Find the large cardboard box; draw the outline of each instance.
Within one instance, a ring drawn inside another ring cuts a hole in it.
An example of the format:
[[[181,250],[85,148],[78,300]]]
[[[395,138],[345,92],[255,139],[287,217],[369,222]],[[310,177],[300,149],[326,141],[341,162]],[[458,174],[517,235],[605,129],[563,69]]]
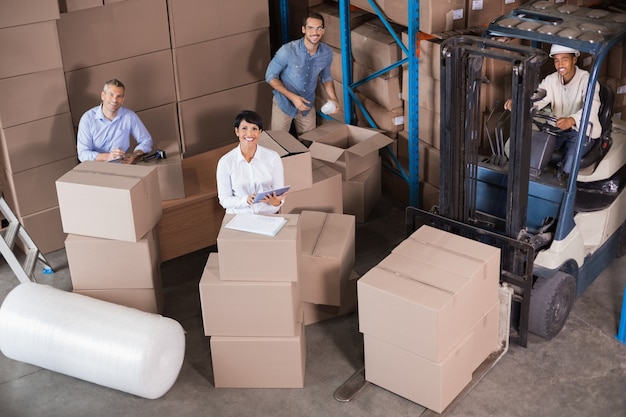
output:
[[[386,17],[392,21],[404,26],[408,26],[408,10],[409,4],[408,0],[376,0],[376,4],[380,7]],[[369,0],[351,0],[350,4],[375,14],[375,12],[370,3]]]
[[[73,126],[78,126],[79,121],[84,112],[97,105],[101,102],[100,96],[104,83],[114,76],[123,82],[126,87],[124,106],[137,112],[176,102],[174,75],[171,49],[123,59],[78,70],[66,72],[67,93],[72,111]]]
[[[356,312],[357,304],[357,282],[360,276],[353,270],[351,274],[342,297],[341,304],[340,306],[336,306],[320,304],[316,304],[305,302],[301,302],[301,306],[303,311],[305,325],[313,324],[322,321],[353,313]]]
[[[208,260],[201,277],[199,287],[204,333],[208,336],[295,336],[300,326],[298,322],[299,294],[297,282],[229,281],[221,280],[221,271],[218,253],[213,252],[209,254]]]
[[[69,106],[64,74],[61,68],[53,69],[15,77],[0,79],[0,90],[3,94],[4,99],[0,102],[0,126],[5,128],[51,116],[69,112]]]
[[[63,62],[63,67],[66,72],[150,53],[171,48],[170,44],[167,5],[165,1],[156,2],[152,0],[135,0],[120,2],[99,7],[62,14],[57,24]],[[149,71],[143,71],[142,76],[148,75]],[[114,76],[108,76],[103,82]]]
[[[137,114],[152,137],[154,150],[159,149],[165,151],[167,156],[181,154],[180,132],[178,120],[178,116],[176,103],[170,103],[164,105],[137,112]]]
[[[63,13],[73,12],[90,8],[103,6],[104,4],[103,0],[59,0],[59,4],[60,10]]]
[[[58,206],[47,209],[25,216],[17,216],[20,222],[29,234],[41,253],[46,254],[64,248],[64,242],[67,235],[63,232],[60,211]],[[25,247],[21,246],[22,251],[26,251]],[[19,240],[16,244],[20,244]]]
[[[2,60],[0,60],[0,78],[5,78],[48,70],[62,67],[61,54],[55,21],[42,22],[0,29],[0,49],[2,53]]]
[[[385,146],[393,142],[390,138],[372,129],[363,128],[332,121],[329,121],[302,135],[301,138],[312,142],[309,148],[311,152],[312,157],[329,163],[333,168],[342,173],[342,179],[346,180],[352,178],[377,164],[379,160],[379,150]]]
[[[461,29],[467,27],[466,4],[465,0],[424,0],[420,2],[420,21],[419,26],[421,31],[427,33],[435,33],[449,31],[455,29]]]
[[[39,22],[55,20],[60,17],[58,0],[31,0],[29,1],[6,1],[0,2],[0,28],[22,25]]]
[[[376,205],[382,193],[381,165],[380,158],[378,164],[370,168],[366,171],[349,180],[343,181],[342,186],[344,213],[354,215],[357,223],[364,223]]]
[[[72,169],[78,162],[75,157],[70,157],[16,173],[12,173],[3,168],[1,171],[1,177],[0,182],[2,187],[2,191],[6,200],[16,214],[20,216],[25,216],[51,208],[58,206],[57,194],[54,185],[54,181],[61,176]]]
[[[130,242],[71,234],[64,240],[72,284],[74,290],[102,289],[145,288],[154,288],[159,281],[157,277],[159,273],[158,245],[156,239],[156,234],[151,230],[141,239],[137,242]]]
[[[246,281],[279,281],[294,282],[298,280],[301,260],[301,238],[299,214],[281,214],[273,215],[287,219],[286,223],[274,237],[255,233],[230,229],[225,227],[236,215],[226,213],[217,239],[221,280]],[[242,262],[242,254],[245,254],[246,262]]]
[[[474,342],[471,361],[473,370],[477,369],[492,353],[496,352],[503,347],[499,338],[500,316],[500,311],[501,305],[499,299],[476,321],[471,331],[474,335]],[[510,325],[506,322],[505,326]]]
[[[292,337],[229,337],[213,336],[210,340],[212,365],[216,388],[303,388],[306,358],[306,346],[304,325],[299,325],[297,334]]]
[[[260,81],[265,81],[265,72],[270,61],[270,40],[268,28],[263,28],[193,44],[173,49],[174,65],[177,90],[177,100],[182,101]],[[219,65],[216,65],[216,60],[219,56]]]
[[[281,209],[281,213],[298,214],[305,210],[309,210],[341,214],[344,212],[343,208],[342,185],[341,173],[317,160],[312,160],[312,177],[313,183],[311,188],[303,190],[290,192],[285,198]]]
[[[472,301],[469,313],[469,319],[472,323],[478,320],[498,298],[499,276],[499,269],[493,268],[496,263],[499,267],[499,257],[491,257],[491,266],[486,260],[474,257],[466,253],[430,244],[428,241],[422,241],[409,237],[393,249],[392,253],[402,255],[421,264],[426,264],[452,273],[466,279],[470,287]]]
[[[164,306],[164,298],[161,283],[153,288],[130,289],[126,288],[120,289],[102,289],[74,290],[73,292],[94,298],[113,303],[133,308],[153,314],[162,314]]]
[[[313,211],[303,211],[300,216],[302,240],[302,265],[300,279],[300,297],[302,301],[317,304],[340,306],[355,260],[355,216]]]
[[[241,33],[269,27],[269,16],[268,3],[256,0],[167,0],[169,14],[170,34],[172,47],[177,48],[187,45]]]
[[[281,157],[284,170],[284,180],[285,184],[290,186],[290,194],[296,191],[309,189],[313,186],[311,155],[308,148],[300,141],[285,131],[274,131],[270,130],[262,132],[258,140],[259,145],[269,148],[277,152]]]
[[[10,172],[15,173],[71,157],[77,154],[75,137],[70,112],[18,125],[0,130],[0,152],[4,168]]]
[[[179,102],[179,114],[184,157],[192,156],[197,154],[216,149],[230,143],[234,143],[236,139],[233,128],[234,117],[244,108],[256,109],[265,121],[269,123],[271,115],[272,90],[265,81],[260,81],[227,90]]]
[[[366,67],[377,71],[396,63],[401,59],[401,49],[387,29],[376,19],[364,23],[357,27],[352,29],[351,34],[351,38],[352,54],[355,62],[358,62]],[[397,72],[391,72],[390,75],[397,75]]]
[[[359,330],[363,333],[380,339],[432,361],[437,362],[442,360],[470,329],[474,323],[469,316],[472,304],[472,287],[466,278],[427,264],[416,261],[398,254],[391,253],[376,266],[365,274],[358,282],[359,318]]]
[[[88,161],[80,164],[57,180],[56,185],[63,226],[66,233],[133,242],[138,241],[156,226],[162,215],[161,199],[156,168],[143,166]]]
[[[504,10],[504,0],[470,0],[466,6],[467,16],[467,27],[482,26],[486,26],[494,19],[502,15]]]
[[[158,175],[161,200],[164,201],[185,198],[185,188],[182,164],[182,160],[180,154],[166,154],[166,159],[154,159],[144,162],[142,161],[137,163],[137,165],[144,166],[149,166],[156,167]]]
[[[445,358],[438,362],[431,361],[371,335],[365,333],[364,337],[365,379],[370,382],[432,410],[441,413],[472,379],[472,352],[474,337],[470,333],[454,347]]]
[[[389,111],[403,106],[400,88],[401,87],[400,74],[392,75],[385,73],[357,87],[357,91],[368,97]],[[375,71],[364,66],[355,61],[353,64],[353,81],[362,80],[372,75]]]
[[[389,110],[361,93],[357,93],[358,98],[359,98],[367,111],[377,129],[391,133],[396,133],[404,129],[404,109],[402,106]],[[356,107],[356,112],[359,123],[360,126],[371,127],[371,123],[365,116],[360,107]]]

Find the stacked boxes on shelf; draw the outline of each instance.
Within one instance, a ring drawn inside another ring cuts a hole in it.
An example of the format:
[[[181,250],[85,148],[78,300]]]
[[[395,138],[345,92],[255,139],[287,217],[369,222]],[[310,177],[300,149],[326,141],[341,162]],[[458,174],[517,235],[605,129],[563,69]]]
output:
[[[359,325],[364,338],[366,380],[422,405],[437,412],[442,412],[472,379],[472,373],[490,354],[498,349],[500,249],[427,226],[422,226],[358,281]]]
[[[161,218],[162,211],[157,169],[153,167],[97,162],[83,162],[57,180],[56,185],[63,228],[68,235],[65,243],[68,262],[74,292],[153,313],[160,313],[163,309],[163,299],[157,238],[154,228]]]
[[[60,16],[57,0],[38,0],[30,2],[4,2],[0,7],[0,48],[3,52],[0,68],[0,89],[3,93],[3,100],[0,106],[0,182],[3,194],[10,206],[42,252],[46,253],[62,248],[65,236],[62,230],[57,198],[54,188],[54,180],[73,168],[77,164],[75,144],[65,81],[63,75],[62,58],[56,26]]]

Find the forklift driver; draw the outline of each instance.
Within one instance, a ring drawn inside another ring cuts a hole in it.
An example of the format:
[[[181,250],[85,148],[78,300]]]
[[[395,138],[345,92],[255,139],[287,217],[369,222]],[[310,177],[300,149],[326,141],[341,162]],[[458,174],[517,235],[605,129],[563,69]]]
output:
[[[580,120],[582,114],[583,102],[588,84],[589,72],[579,68],[575,65],[580,54],[577,50],[553,43],[549,55],[553,60],[556,71],[543,79],[537,88],[546,92],[546,96],[534,103],[535,109],[540,110],[549,105],[557,131],[552,132],[556,137],[554,149],[563,149],[565,154],[562,168],[566,175],[570,173],[573,162]],[[581,157],[585,155],[592,147],[596,140],[600,138],[602,129],[598,115],[600,107],[599,85],[596,83],[591,112],[589,119],[589,126],[586,131],[586,139],[582,149]],[[545,135],[551,134],[534,130],[533,135],[533,144],[537,141],[545,142]],[[512,105],[511,98],[504,103],[504,108],[510,111]]]

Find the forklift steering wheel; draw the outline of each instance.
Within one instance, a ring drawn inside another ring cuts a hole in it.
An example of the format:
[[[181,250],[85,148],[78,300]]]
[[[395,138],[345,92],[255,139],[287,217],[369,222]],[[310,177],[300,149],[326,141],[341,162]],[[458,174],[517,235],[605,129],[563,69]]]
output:
[[[553,116],[545,114],[535,114],[533,118],[533,123],[538,127],[540,131],[556,136],[558,134],[563,131],[552,123],[556,123],[558,119]]]

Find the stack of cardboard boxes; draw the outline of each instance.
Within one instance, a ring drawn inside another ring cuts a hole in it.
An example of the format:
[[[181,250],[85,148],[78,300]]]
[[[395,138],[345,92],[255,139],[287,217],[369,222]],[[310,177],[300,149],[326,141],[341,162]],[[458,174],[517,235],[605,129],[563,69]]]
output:
[[[301,388],[304,384],[305,360],[305,325],[352,311],[355,306],[356,279],[351,269],[354,263],[355,225],[353,216],[313,211],[304,211],[300,214],[272,215],[286,219],[285,225],[273,236],[231,229],[227,225],[237,216],[229,213],[225,216],[218,238],[218,253],[210,253],[199,286],[205,335],[210,336],[211,354],[216,387],[281,388]]]
[[[2,192],[10,206],[42,252],[46,253],[62,248],[64,239],[56,194],[54,188],[54,180],[77,164],[75,144],[67,93],[62,66],[62,58],[56,26],[59,13],[57,0],[38,0],[30,2],[3,2],[0,6],[0,48],[2,55],[0,66],[0,88],[3,98],[0,108],[0,180]]]
[[[154,229],[161,217],[161,202],[157,171],[155,167],[95,162],[83,162],[57,180],[56,185],[64,233],[68,233],[65,244],[73,291],[96,298],[153,313],[161,313],[163,309],[163,299],[157,238]]]
[[[438,412],[442,412],[472,379],[472,373],[490,354],[498,349],[499,303],[498,294],[500,263],[499,249],[424,225],[394,249],[392,253],[367,273],[358,281],[359,325],[364,338],[366,380]]]

